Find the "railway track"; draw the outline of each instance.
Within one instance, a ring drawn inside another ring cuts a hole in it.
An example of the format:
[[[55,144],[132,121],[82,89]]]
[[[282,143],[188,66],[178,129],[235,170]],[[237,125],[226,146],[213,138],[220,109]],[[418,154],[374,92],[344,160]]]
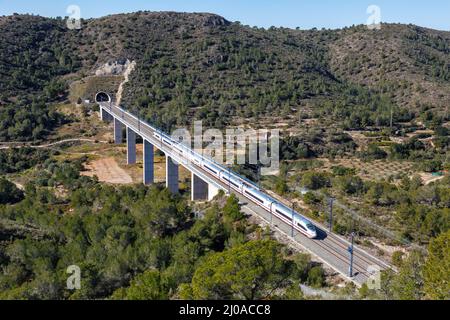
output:
[[[345,263],[348,263],[349,259],[348,254],[346,255],[341,254],[332,247],[324,244],[319,241],[318,245],[341,261]],[[353,269],[357,272],[354,274],[362,274],[368,278],[370,277],[370,275],[365,267],[355,261],[353,263]]]
[[[391,269],[395,270],[394,268],[382,260],[372,256],[373,255],[368,255],[357,246],[354,246],[354,256],[358,257],[369,265],[376,265],[381,264],[387,269]],[[328,239],[332,241],[337,245],[342,247],[344,244],[340,241],[342,240],[335,237],[337,236],[331,233],[328,233]],[[347,244],[350,245],[350,243]]]

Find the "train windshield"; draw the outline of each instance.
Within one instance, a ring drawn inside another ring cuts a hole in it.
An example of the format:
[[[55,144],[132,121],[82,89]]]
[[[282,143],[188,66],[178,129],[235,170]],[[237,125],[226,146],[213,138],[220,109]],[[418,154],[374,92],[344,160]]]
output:
[[[314,225],[310,223],[309,223],[306,225],[309,230],[315,231],[316,230]]]

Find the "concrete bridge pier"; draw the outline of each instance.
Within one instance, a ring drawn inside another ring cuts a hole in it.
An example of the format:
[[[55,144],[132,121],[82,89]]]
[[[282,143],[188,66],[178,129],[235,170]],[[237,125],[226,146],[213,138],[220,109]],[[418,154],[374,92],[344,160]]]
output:
[[[219,191],[219,189],[213,185],[212,184],[208,184],[208,201],[214,200],[213,199],[214,197],[218,195]]]
[[[123,139],[123,130],[124,126],[120,121],[115,118],[114,119],[114,143],[117,144],[121,144]]]
[[[136,163],[136,134],[133,130],[128,127],[127,128],[126,132],[127,148],[127,165],[131,165]]]
[[[218,188],[213,185],[206,182],[202,179],[193,173],[191,171],[191,200],[194,201],[210,201],[218,194],[219,190]]]
[[[108,122],[106,121],[111,121],[113,120],[113,116],[107,112],[102,108],[100,108],[100,119],[103,121]]]
[[[166,155],[166,186],[169,190],[171,192],[175,194],[179,192],[179,187],[178,183],[179,179],[179,164],[175,162],[172,158]]]
[[[194,201],[204,201],[208,200],[208,191],[209,187],[207,182],[204,181],[199,177],[192,172],[191,175],[191,200]]]
[[[154,147],[151,143],[144,139],[143,144],[143,183],[146,185],[153,184],[154,182]]]

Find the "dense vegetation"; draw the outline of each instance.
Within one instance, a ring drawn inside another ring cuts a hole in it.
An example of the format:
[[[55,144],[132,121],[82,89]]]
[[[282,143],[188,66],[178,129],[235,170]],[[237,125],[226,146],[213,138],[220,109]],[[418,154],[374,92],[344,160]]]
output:
[[[26,147],[21,148],[16,148],[0,150],[0,174],[4,174],[20,172],[27,169],[34,167],[34,166],[47,160],[51,153],[47,150],[43,149],[37,149]]]
[[[64,21],[33,16],[22,16],[16,15],[9,17],[3,17],[1,26],[3,36],[0,40],[0,62],[0,71],[2,75],[0,83],[0,90],[3,98],[14,97],[30,93],[45,94],[51,95],[59,91],[56,85],[56,77],[74,71],[81,67],[81,63],[75,53],[70,46],[75,45],[65,41],[67,32]]]
[[[204,120],[208,126],[223,127],[234,117],[288,116],[295,112],[302,113],[306,107],[314,110],[309,116],[321,116],[340,121],[344,128],[362,128],[372,125],[389,125],[390,111],[395,108],[395,120],[409,120],[412,116],[407,110],[394,106],[391,100],[378,91],[339,79],[331,70],[328,45],[341,35],[337,32],[298,31],[285,29],[262,30],[223,22],[217,27],[188,26],[191,30],[189,36],[183,36],[183,32],[177,33],[163,31],[164,36],[151,30],[149,37],[159,46],[150,48],[137,60],[141,67],[134,73],[128,87],[127,104],[167,130],[173,125],[186,123],[186,114]],[[148,23],[156,28],[160,25],[155,19]],[[142,25],[142,29],[148,28],[143,20],[137,19]],[[184,18],[180,15],[174,21]]]
[[[0,83],[0,141],[29,140],[39,140],[52,129],[61,123],[62,117],[53,110],[48,104],[65,96],[66,83],[58,77],[77,70],[81,67],[80,58],[71,47],[76,45],[67,39],[64,21],[33,16],[22,16],[16,15],[9,17],[1,17],[1,28],[3,36],[0,40]]]
[[[280,147],[280,158],[283,160],[290,160],[307,159],[317,157],[328,157],[332,158],[345,156],[347,154],[355,152],[357,145],[349,135],[341,130],[326,130],[319,128],[314,128],[296,136],[289,136],[281,140]]]
[[[0,107],[0,140],[8,142],[18,141],[37,140],[41,139],[47,135],[50,131],[65,121],[62,115],[56,112],[53,107],[49,107],[44,103],[31,102],[27,100],[21,100],[20,102],[10,103]]]
[[[5,204],[13,204],[23,199],[23,193],[13,183],[6,179],[2,177],[0,177],[0,205]]]
[[[381,290],[378,291],[368,290],[367,286],[363,286],[360,290],[361,298],[397,300],[419,300],[423,299],[444,300],[450,299],[450,281],[448,272],[450,261],[450,231],[447,231],[432,241],[428,248],[428,256],[415,250],[406,257],[400,257],[398,263],[399,271],[396,275],[393,271],[384,272],[381,277]]]
[[[195,219],[185,200],[171,195],[168,190],[155,187],[134,186],[116,187],[102,185],[94,179],[78,175],[83,159],[73,162],[55,162],[50,160],[39,166],[38,176],[33,184],[26,184],[25,197],[7,180],[0,180],[0,198],[14,202],[21,201],[14,205],[0,206],[0,221],[17,223],[31,228],[29,234],[15,233],[0,244],[0,298],[57,299],[101,298],[132,299],[160,299],[180,296],[199,298],[208,297],[217,299],[228,298],[274,298],[280,295],[287,298],[302,298],[301,293],[295,283],[302,281],[318,286],[323,285],[324,277],[310,261],[308,257],[301,255],[288,259],[288,253],[283,247],[268,239],[248,242],[248,234],[255,232],[255,227],[247,224],[235,198],[224,199],[220,198],[205,212],[202,219]],[[225,288],[213,275],[207,276],[204,271],[217,262],[222,253],[224,260],[231,260],[225,265],[236,270],[236,281],[241,287]],[[77,264],[82,270],[81,290],[73,292],[66,289],[66,267]],[[261,265],[251,263],[235,265],[233,259],[236,252],[242,252],[242,258],[260,261]],[[256,282],[259,286],[250,293],[250,289]],[[56,193],[56,189],[65,191]]]

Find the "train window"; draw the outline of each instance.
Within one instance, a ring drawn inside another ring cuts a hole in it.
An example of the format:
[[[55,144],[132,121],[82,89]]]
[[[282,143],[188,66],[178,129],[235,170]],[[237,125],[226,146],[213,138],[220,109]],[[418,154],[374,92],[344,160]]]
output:
[[[164,142],[169,145],[172,145],[170,142],[165,139],[163,139]]]
[[[245,194],[246,194],[252,198],[256,200],[262,204],[264,204],[264,201],[252,194],[248,192],[247,191],[246,189]]]
[[[217,175],[217,171],[216,171],[212,169],[206,165],[204,165],[205,168]]]
[[[281,215],[290,221],[292,221],[292,218],[288,216],[282,212],[277,209],[275,211],[279,214]]]
[[[297,223],[298,226],[305,231],[307,231],[307,229],[299,223]]]
[[[315,230],[315,226],[313,224],[309,223],[307,224],[307,228],[311,230]]]
[[[223,177],[223,179],[237,188],[239,188],[241,187],[229,179],[225,177]]]

